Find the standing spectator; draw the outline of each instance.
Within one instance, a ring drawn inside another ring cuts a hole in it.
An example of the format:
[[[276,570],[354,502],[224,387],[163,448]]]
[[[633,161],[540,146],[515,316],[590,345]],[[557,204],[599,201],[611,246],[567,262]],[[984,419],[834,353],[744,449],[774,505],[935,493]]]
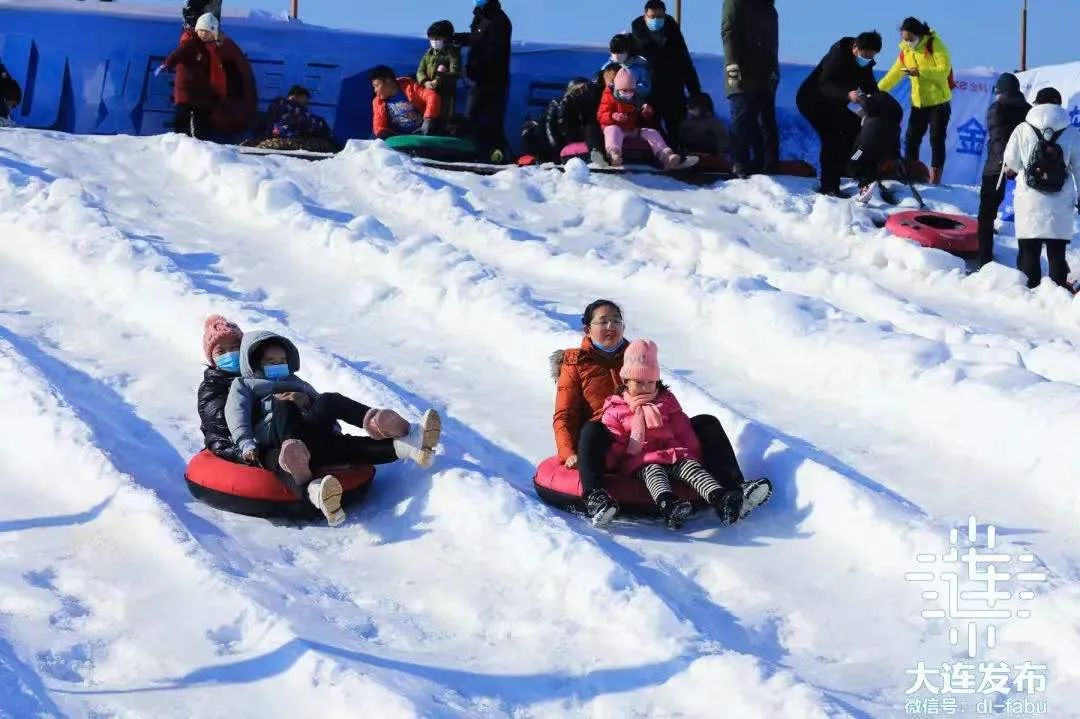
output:
[[[723,7],[722,34],[726,67],[726,90],[731,104],[734,171],[738,177],[744,178],[757,171],[771,172],[779,159],[779,132],[776,120],[775,99],[779,78],[779,22],[774,0],[725,0]]]
[[[661,118],[669,140],[674,142],[678,136],[679,127],[686,115],[686,91],[691,97],[701,93],[700,81],[678,22],[667,15],[665,3],[661,0],[648,0],[644,7],[644,14],[633,21],[632,32],[640,53],[648,62],[655,79],[660,80],[648,98]]]
[[[14,124],[11,118],[11,111],[21,103],[22,95],[21,89],[17,81],[12,78],[1,62],[0,64],[0,126],[9,126]]]
[[[466,69],[467,78],[474,83],[469,91],[466,113],[481,143],[489,151],[492,162],[501,162],[510,155],[504,128],[510,81],[510,53],[512,25],[499,0],[475,0],[474,14],[469,33],[455,35],[458,46],[469,48]]]
[[[841,197],[840,186],[841,176],[860,131],[860,117],[849,109],[850,104],[861,105],[866,97],[876,92],[877,88],[873,74],[874,58],[882,49],[882,38],[878,32],[865,32],[856,37],[845,37],[836,42],[802,84],[797,94],[796,103],[801,113],[813,127],[820,139],[821,194]]]
[[[890,92],[906,75],[911,81],[911,111],[905,139],[905,163],[908,169],[917,167],[921,145],[929,127],[932,154],[930,180],[931,184],[940,184],[946,159],[946,136],[951,113],[951,90],[954,85],[951,62],[948,49],[937,33],[927,24],[909,16],[901,25],[900,54],[892,67],[879,83],[879,89]]]
[[[995,101],[988,110],[987,123],[989,135],[987,160],[983,170],[978,219],[979,254],[978,261],[980,268],[993,261],[994,222],[1005,193],[1005,185],[1002,171],[1005,148],[1015,128],[1023,123],[1031,107],[1020,90],[1019,78],[1010,73],[1003,73],[995,84]]]
[[[1066,250],[1072,238],[1080,183],[1080,132],[1071,126],[1068,112],[1061,106],[1062,97],[1055,88],[1043,88],[1036,96],[1035,105],[1027,115],[1025,122],[1015,128],[1005,149],[1002,163],[1017,176],[1015,199],[1016,227],[1019,249],[1017,265],[1027,276],[1029,289],[1037,287],[1042,279],[1041,264],[1042,246],[1046,246],[1051,281],[1068,289]]]
[[[449,20],[442,20],[432,24],[429,28],[427,34],[430,46],[422,58],[418,67],[416,79],[424,87],[437,93],[441,101],[441,117],[445,124],[453,117],[457,83],[461,73],[461,51],[454,43],[454,27]]]
[[[174,87],[174,101],[176,109],[173,125],[173,131],[200,139],[208,139],[211,129],[210,117],[218,100],[212,89],[211,76],[213,58],[209,46],[218,42],[220,28],[218,19],[211,13],[204,13],[197,21],[194,32],[185,31],[182,36],[181,43],[155,71],[155,76],[166,70],[177,72]]]
[[[435,124],[440,115],[440,100],[438,94],[421,86],[410,77],[396,77],[392,68],[384,65],[375,67],[369,75],[374,92],[373,105],[373,136],[381,140],[396,135],[418,134],[423,135],[435,134]]]

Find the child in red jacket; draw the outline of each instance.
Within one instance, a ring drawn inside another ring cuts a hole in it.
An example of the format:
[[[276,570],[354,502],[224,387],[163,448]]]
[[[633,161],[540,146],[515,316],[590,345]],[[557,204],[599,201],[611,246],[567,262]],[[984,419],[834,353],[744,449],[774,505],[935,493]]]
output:
[[[612,166],[619,167],[623,164],[623,140],[628,137],[640,137],[648,143],[660,164],[666,170],[679,169],[696,164],[697,158],[690,158],[686,161],[669,148],[660,132],[654,128],[642,127],[643,123],[651,120],[656,113],[649,104],[638,105],[635,78],[629,70],[622,68],[616,75],[613,87],[607,87],[602,97],[597,116],[603,131],[606,149]]]
[[[602,422],[614,437],[607,463],[626,476],[635,476],[642,480],[671,528],[678,529],[692,511],[692,503],[678,498],[672,489],[672,479],[684,481],[713,506],[724,524],[732,524],[748,511],[766,501],[771,493],[771,485],[766,478],[749,483],[742,488],[726,489],[703,467],[701,446],[689,419],[670,390],[660,382],[657,344],[648,340],[634,340],[625,350],[623,366],[620,375],[625,384],[622,393],[609,397],[605,404]]]
[[[410,77],[396,77],[393,69],[387,66],[378,66],[371,71],[370,78],[374,92],[373,107],[373,135],[378,139],[384,139],[396,135],[419,134],[424,135],[435,134],[435,127],[441,111],[441,99],[436,91],[424,87]]]

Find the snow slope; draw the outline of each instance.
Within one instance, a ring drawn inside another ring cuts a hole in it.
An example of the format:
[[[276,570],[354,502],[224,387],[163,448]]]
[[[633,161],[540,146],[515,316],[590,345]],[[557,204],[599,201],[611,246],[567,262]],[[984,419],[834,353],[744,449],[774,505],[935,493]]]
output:
[[[11,129],[0,135],[0,459],[7,470],[0,493],[0,715],[96,717],[666,717],[903,717],[908,668],[956,660],[944,622],[921,619],[921,588],[904,579],[919,553],[938,551],[971,514],[996,527],[1005,547],[1030,551],[1049,576],[1028,619],[1006,623],[988,658],[1048,664],[1050,716],[1080,716],[1080,549],[1077,544],[1080,390],[1080,301],[1049,285],[1028,292],[1017,272],[999,265],[967,277],[961,260],[884,235],[863,210],[811,194],[812,181],[763,178],[697,189],[663,178],[590,177],[583,165],[562,174],[513,169],[490,178],[425,170],[379,144],[356,143],[325,163],[248,156],[185,138],[75,137]],[[381,469],[372,492],[340,530],[222,514],[192,501],[181,479],[186,459],[201,447],[193,396],[201,374],[201,320],[212,311],[295,338],[309,382],[413,414],[432,404],[447,417],[444,449],[432,474],[400,465]],[[688,411],[716,413],[731,433],[747,475],[773,478],[774,501],[739,527],[720,529],[704,515],[676,535],[652,523],[622,524],[605,533],[535,500],[531,467],[551,452],[549,352],[578,343],[577,314],[598,295],[622,301],[631,335],[655,338],[670,381]],[[973,213],[978,199],[970,187],[930,191],[935,208]],[[1015,242],[999,255],[1015,260]]]

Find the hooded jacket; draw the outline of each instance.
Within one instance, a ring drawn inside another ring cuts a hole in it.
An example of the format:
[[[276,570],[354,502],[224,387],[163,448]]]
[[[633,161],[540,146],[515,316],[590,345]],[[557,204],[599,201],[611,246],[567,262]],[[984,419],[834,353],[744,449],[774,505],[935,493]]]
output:
[[[933,30],[927,35],[922,37],[914,49],[901,42],[899,56],[887,74],[879,81],[878,86],[882,91],[891,91],[905,77],[904,68],[918,68],[919,75],[911,78],[911,105],[916,108],[925,108],[938,106],[950,101],[952,97],[950,82],[952,66],[948,49],[937,33]]]
[[[1077,213],[1077,194],[1080,187],[1080,131],[1071,126],[1068,112],[1058,104],[1044,104],[1033,107],[1028,114],[1025,122],[1015,128],[1004,151],[1004,164],[1018,174],[1014,201],[1016,237],[1020,239],[1048,239],[1071,240],[1073,235],[1073,221]],[[1067,180],[1061,192],[1050,194],[1037,191],[1027,186],[1025,170],[1038,143],[1037,133],[1047,128],[1056,131],[1064,129],[1059,140],[1072,181]]]
[[[643,91],[645,96],[652,94],[659,97],[682,97],[684,90],[692,96],[702,92],[699,78],[679,24],[672,16],[665,16],[664,26],[657,32],[650,31],[643,16],[639,16],[632,23],[632,33],[643,57],[647,60],[653,76],[660,80],[654,93],[651,88]]]
[[[240,357],[241,374],[231,384],[225,410],[225,415],[232,440],[239,448],[241,455],[249,450],[256,450],[259,442],[266,443],[272,418],[272,400],[275,393],[292,391],[303,392],[315,401],[319,393],[309,384],[294,375],[300,369],[299,352],[291,341],[275,333],[264,330],[255,330],[244,334],[241,344]],[[253,365],[255,355],[264,344],[271,341],[282,345],[285,349],[291,373],[289,377],[278,380],[269,380],[264,377],[261,369]]]
[[[551,357],[553,375],[557,383],[553,424],[556,444],[560,461],[564,461],[577,451],[578,438],[584,423],[602,418],[605,400],[615,392],[621,383],[619,373],[622,367],[626,341],[615,353],[606,353],[595,348],[590,338],[584,337],[580,347],[556,352]]]
[[[614,93],[619,90],[626,91],[636,88],[632,73],[624,67],[617,73],[614,87],[606,87],[602,96],[597,114],[597,119],[601,127],[606,127],[616,125],[629,132],[637,130],[642,124],[640,100],[635,94],[633,102],[625,102],[618,99]],[[618,121],[613,117],[617,112],[626,115],[624,119]]]
[[[661,427],[646,430],[642,451],[632,455],[626,452],[630,437],[634,414],[625,398],[620,394],[612,395],[605,401],[602,420],[614,439],[607,458],[607,466],[616,468],[624,476],[631,476],[645,464],[671,465],[687,458],[701,460],[701,446],[689,419],[672,393],[665,389],[660,392],[654,402],[662,419]]]
[[[728,96],[743,93],[761,93],[775,91],[779,76],[779,21],[774,0],[724,0],[721,32],[723,43],[725,64],[729,67],[737,65],[738,71],[729,70],[726,74],[726,90]]]
[[[983,176],[995,176],[1000,175],[1005,148],[1015,128],[1024,122],[1031,107],[1021,92],[1018,78],[1006,72],[999,81],[999,85],[1005,85],[997,100],[989,108],[987,116],[988,140],[987,144],[988,152],[987,159],[983,172]]]

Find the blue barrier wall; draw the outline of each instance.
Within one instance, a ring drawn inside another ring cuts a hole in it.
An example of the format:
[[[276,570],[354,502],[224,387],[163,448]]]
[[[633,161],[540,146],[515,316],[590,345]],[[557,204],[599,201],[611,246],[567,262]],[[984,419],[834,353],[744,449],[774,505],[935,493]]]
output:
[[[153,70],[177,44],[181,28],[178,8],[143,7],[59,0],[12,0],[0,3],[0,58],[23,88],[25,99],[12,118],[20,125],[86,134],[158,134],[172,118],[171,75],[153,76]],[[261,110],[294,83],[311,88],[313,108],[327,119],[339,140],[371,137],[371,90],[366,73],[377,64],[389,64],[401,74],[413,74],[427,43],[421,36],[428,22],[418,22],[418,38],[336,30],[259,16],[233,17],[226,14],[221,27],[247,54],[256,76]],[[506,130],[513,141],[524,117],[537,115],[574,75],[593,75],[608,56],[605,48],[515,42],[512,60],[512,84]],[[794,107],[795,93],[811,66],[784,64],[777,96],[784,156],[817,161],[818,139]],[[723,58],[715,55],[694,54],[704,89],[713,95],[720,115],[729,112],[723,90]],[[992,83],[971,81],[972,95],[962,113],[953,112],[953,125],[957,128],[972,118],[982,122]],[[945,175],[951,181],[976,181],[975,159],[961,155]],[[955,130],[950,135],[951,152],[967,147],[967,154],[982,154],[982,145],[962,144]],[[882,57],[891,61],[889,48]],[[907,103],[902,91],[897,97]]]

